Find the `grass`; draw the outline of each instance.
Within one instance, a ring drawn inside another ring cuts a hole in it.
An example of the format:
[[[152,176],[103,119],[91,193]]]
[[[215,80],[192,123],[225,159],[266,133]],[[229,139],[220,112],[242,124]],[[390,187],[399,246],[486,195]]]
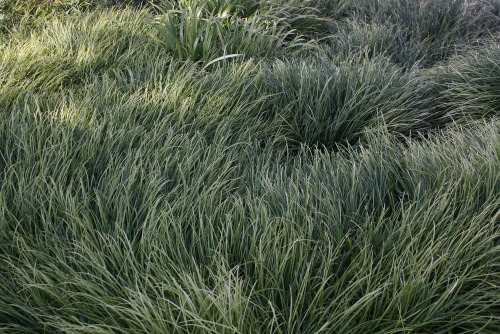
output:
[[[210,6],[210,3],[204,2],[200,4],[194,3],[180,5],[178,10],[173,9],[165,10],[159,7],[161,14],[154,26],[158,31],[160,43],[178,59],[200,61],[198,60],[211,61],[243,56],[250,57],[272,57],[277,55],[277,46],[284,51],[292,49],[300,42],[300,38],[291,36],[291,31],[286,31],[286,24],[279,24],[283,21],[277,17],[263,16],[256,13],[250,17],[246,17],[234,19],[234,15],[229,14],[232,7]],[[304,47],[304,43],[299,46]]]
[[[497,333],[500,329],[500,129],[498,85],[498,1],[391,1],[313,1],[169,1],[148,7],[74,2],[72,11],[51,8],[55,15],[23,12],[30,4],[14,4],[20,18],[2,32],[0,52],[0,241],[0,332],[22,333]]]

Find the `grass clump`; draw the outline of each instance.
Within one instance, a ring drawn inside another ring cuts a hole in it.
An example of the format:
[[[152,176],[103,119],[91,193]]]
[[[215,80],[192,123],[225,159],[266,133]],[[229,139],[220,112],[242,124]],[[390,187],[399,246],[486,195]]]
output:
[[[103,7],[110,7],[120,5],[131,5],[140,6],[149,2],[146,0],[105,0],[101,1],[89,0],[4,0],[0,2],[0,33],[5,35],[17,31],[25,31],[33,29],[47,21],[51,20],[56,17],[62,17],[95,9],[100,6]]]
[[[22,91],[32,91],[42,88],[46,91],[55,90],[64,85],[82,83],[90,73],[97,73],[103,70],[119,67],[132,58],[137,57],[141,52],[155,46],[144,38],[149,32],[144,21],[146,13],[142,12],[138,13],[126,10],[118,12],[110,11],[106,13],[98,12],[87,14],[76,20],[57,19],[47,23],[45,27],[36,34],[24,35],[12,38],[12,42],[4,44],[0,52],[2,72],[2,90],[18,88]]]
[[[394,133],[407,134],[411,131],[420,131],[419,127],[431,123],[436,124],[440,121],[431,119],[424,105],[415,92],[421,85],[415,75],[403,73],[400,68],[393,65],[386,59],[365,60],[357,57],[337,57],[337,59],[305,60],[290,62],[280,62],[274,65],[271,71],[269,82],[273,92],[280,95],[273,104],[277,114],[283,119],[284,126],[290,129],[292,139],[299,143],[331,149],[340,144],[356,144],[363,139],[366,128],[377,127],[385,123]]]
[[[498,39],[490,39],[484,43],[482,47],[472,51],[467,55],[457,57],[448,64],[438,69],[433,73],[441,99],[440,104],[451,113],[458,114],[457,118],[461,115],[477,118],[499,115],[500,111],[499,80],[499,64]]]
[[[219,3],[194,1],[179,5],[179,9],[164,10],[160,9],[163,13],[158,18],[158,22],[154,25],[159,33],[160,41],[165,47],[177,59],[197,61],[202,60],[206,62],[217,59],[223,59],[242,56],[251,57],[270,57],[279,55],[278,51],[285,53],[289,50],[294,50],[301,41],[300,36],[293,36],[292,31],[288,30],[286,25],[280,24],[283,20],[275,16],[265,16],[256,11],[250,16],[239,16],[240,14],[245,15],[246,10],[231,3]]]
[[[500,26],[499,5],[498,1],[468,1],[464,0],[442,1],[431,0],[419,1],[410,0],[398,1],[391,1],[371,0],[367,1],[353,1],[346,9],[347,21],[335,24],[335,29],[338,33],[336,45],[336,49],[350,49],[367,48],[371,52],[390,55],[394,61],[404,66],[412,66],[417,63],[423,67],[430,67],[440,61],[445,60],[465,45],[472,43],[479,39],[488,37],[490,33],[497,32]]]
[[[64,332],[141,333],[499,333],[500,231],[500,132],[495,1],[416,2],[384,0],[354,1],[206,1],[172,1],[158,4],[164,11],[120,7],[89,7],[4,34],[0,50],[0,230],[0,331],[19,333]]]

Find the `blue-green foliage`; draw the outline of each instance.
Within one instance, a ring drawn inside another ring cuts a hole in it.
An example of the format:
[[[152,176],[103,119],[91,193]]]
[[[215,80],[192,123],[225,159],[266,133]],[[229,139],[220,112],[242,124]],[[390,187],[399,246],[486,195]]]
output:
[[[51,20],[34,16],[13,24],[2,36],[0,52],[0,331],[15,333],[499,333],[500,244],[500,101],[498,35],[498,0],[459,1],[315,0],[311,1],[164,1],[146,9],[91,6],[53,16]]]

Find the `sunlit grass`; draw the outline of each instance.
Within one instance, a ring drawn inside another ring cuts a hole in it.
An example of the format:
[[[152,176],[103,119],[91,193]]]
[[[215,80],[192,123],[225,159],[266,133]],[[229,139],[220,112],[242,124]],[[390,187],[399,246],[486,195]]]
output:
[[[0,55],[0,231],[0,331],[24,333],[498,333],[500,320],[500,118],[497,1],[401,1],[311,1],[242,1],[171,1],[162,5],[164,12],[135,7],[103,8],[94,5],[58,15],[49,20],[34,17],[3,34]],[[457,16],[444,16],[441,28],[426,25],[452,9]],[[205,32],[214,27],[214,41],[205,40]],[[212,41],[206,54],[197,45]],[[195,26],[188,22],[201,7]]]

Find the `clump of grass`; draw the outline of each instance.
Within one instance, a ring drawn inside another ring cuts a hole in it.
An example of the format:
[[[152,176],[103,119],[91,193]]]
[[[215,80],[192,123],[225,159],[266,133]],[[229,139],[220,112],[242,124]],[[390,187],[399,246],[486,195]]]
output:
[[[150,2],[147,0],[105,0],[101,1],[91,0],[4,0],[0,2],[0,33],[6,34],[6,33],[18,31],[22,32],[31,30],[56,17],[62,17],[95,9],[98,7],[110,7],[120,5],[130,5],[141,6]]]
[[[497,1],[467,1],[463,0],[443,1],[428,0],[424,1],[405,0],[401,1],[389,1],[371,0],[369,1],[353,1],[345,10],[348,20],[336,22],[334,31],[338,32],[334,46],[341,49],[362,48],[368,47],[370,51],[379,54],[385,53],[393,58],[399,64],[410,67],[417,63],[422,67],[429,67],[440,61],[445,60],[465,44],[473,43],[477,40],[486,37],[500,28],[499,5]]]
[[[411,131],[425,131],[426,124],[437,123],[428,113],[420,96],[414,94],[422,84],[414,74],[406,74],[399,68],[383,58],[367,60],[362,57],[338,57],[333,60],[324,59],[318,60],[303,60],[291,62],[280,62],[274,65],[269,76],[271,91],[278,96],[273,102],[274,109],[291,133],[290,138],[298,143],[330,149],[342,144],[356,144],[363,139],[365,128],[385,124],[396,133],[407,134]]]
[[[148,39],[150,30],[144,19],[149,15],[144,11],[137,13],[130,10],[119,11],[95,12],[88,14],[83,14],[77,19],[71,20],[57,19],[50,22],[42,29],[30,35],[20,35],[0,50],[0,66],[2,70],[2,89],[13,88],[17,87],[23,91],[36,89],[55,90],[64,85],[68,85],[82,83],[87,75],[112,68],[116,68],[136,57],[146,50],[153,52],[162,52],[158,49],[152,50],[156,45]]]
[[[438,95],[438,105],[451,117],[458,119],[462,117],[480,118],[485,117],[498,116],[500,112],[500,97],[499,93],[500,85],[499,77],[500,73],[499,62],[500,54],[498,50],[498,39],[491,39],[486,41],[483,46],[464,55],[455,58],[450,63],[443,66],[432,71],[431,79],[433,80],[435,90]]]
[[[385,22],[380,23],[376,22],[372,23],[368,23],[357,19],[348,19],[345,23],[338,25],[336,29],[336,34],[332,40],[332,48],[331,53],[336,53],[359,54],[371,58],[382,56],[390,58],[393,62],[401,66],[406,69],[410,69],[416,65],[420,66],[427,65],[428,49],[426,44],[408,36],[407,32],[403,30],[397,25]]]
[[[172,2],[163,1],[162,6],[168,9],[180,9],[191,6],[199,6],[203,7],[203,10],[216,16],[221,16],[234,15],[238,17],[247,18],[254,15],[258,11],[261,6],[260,1],[250,0],[210,0],[206,1],[192,0],[179,0],[179,1]]]
[[[158,17],[158,21],[154,26],[158,30],[161,43],[178,59],[198,61],[203,60],[207,62],[216,59],[236,56],[259,57],[270,57],[276,55],[279,50],[293,50],[300,43],[300,37],[293,37],[291,31],[287,30],[285,26],[279,24],[280,19],[276,17],[270,18],[255,13],[249,17],[242,17],[229,15],[231,8],[210,6],[211,2],[190,2],[189,4],[181,6],[179,10],[166,10]]]
[[[283,24],[294,31],[296,34],[308,36],[311,38],[324,38],[329,32],[328,26],[329,22],[328,18],[324,17],[321,10],[313,1],[297,1],[279,0],[266,2],[262,10],[267,15],[271,15],[280,18]]]
[[[88,9],[89,5],[87,1],[78,0],[70,1],[61,1],[31,0],[26,0],[22,1],[18,0],[5,0],[0,3],[0,33],[5,34],[19,29],[23,31],[31,29],[37,26],[38,22],[42,20],[49,20],[56,16],[78,12]]]

